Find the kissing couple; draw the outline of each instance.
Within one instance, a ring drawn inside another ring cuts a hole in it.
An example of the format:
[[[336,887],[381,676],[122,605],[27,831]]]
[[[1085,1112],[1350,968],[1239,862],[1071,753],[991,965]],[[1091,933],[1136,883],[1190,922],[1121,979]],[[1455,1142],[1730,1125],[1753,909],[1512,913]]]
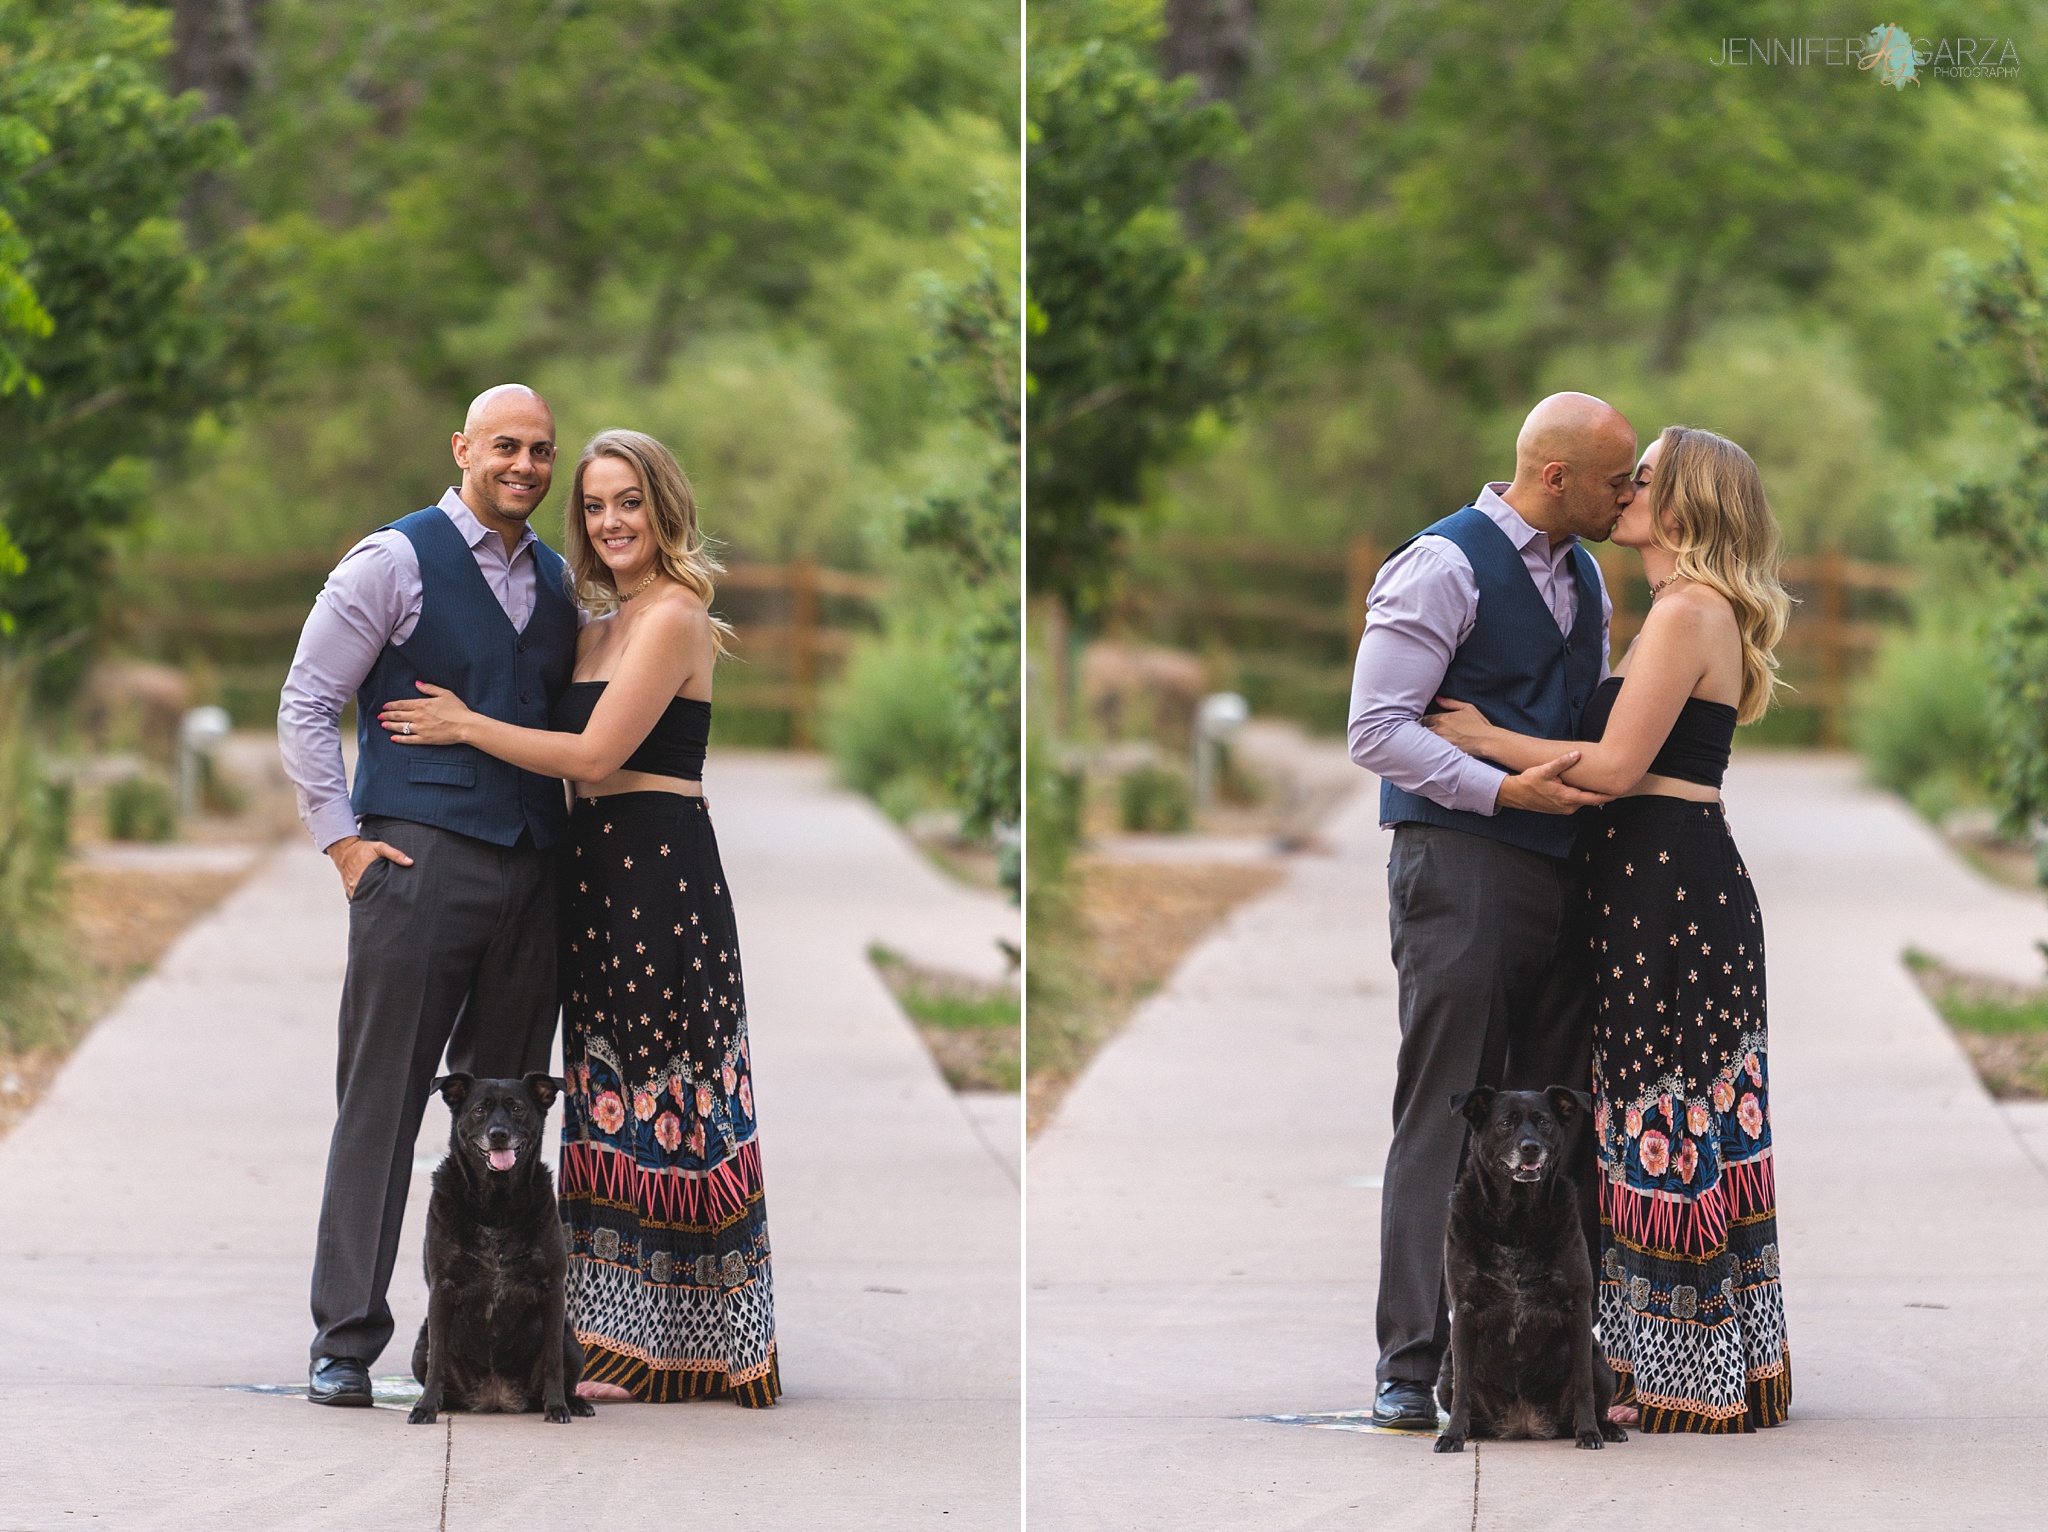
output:
[[[1448,1104],[1477,1088],[1590,1091],[1594,1109],[1571,1122],[1561,1147],[1594,1270],[1597,1341],[1618,1382],[1610,1419],[1651,1432],[1741,1433],[1782,1423],[1791,1402],[1770,1129],[1763,924],[1753,887],[1723,813],[1720,790],[1736,728],[1768,710],[1789,602],[1778,580],[1781,538],[1754,461],[1736,444],[1708,431],[1671,425],[1643,453],[1621,413],[1588,394],[1558,393],[1536,405],[1517,436],[1515,474],[1398,548],[1374,581],[1356,664],[1348,734],[1352,758],[1381,779],[1381,823],[1394,829],[1388,876],[1401,1038],[1382,1206],[1375,1424],[1395,1430],[1437,1431],[1435,1385],[1449,1340],[1444,1241],[1469,1126]],[[1611,541],[1638,554],[1652,601],[1640,631],[1609,671],[1611,601],[1585,541]]]
[[[719,565],[706,550],[689,481],[663,444],[634,430],[595,435],[575,461],[560,555],[529,524],[551,487],[556,455],[554,414],[532,388],[506,383],[479,394],[450,443],[461,484],[356,543],[333,571],[309,615],[280,701],[279,741],[304,824],[336,867],[349,908],[347,968],[340,1005],[337,1099],[312,1279],[309,1399],[325,1405],[369,1406],[370,1370],[394,1333],[387,1300],[422,1118],[444,1049],[450,1071],[497,1079],[546,1072],[561,1014],[566,1078],[560,1199],[568,1249],[568,1319],[583,1352],[582,1398],[658,1402],[713,1395],[764,1408],[780,1394],[771,1275],[743,986],[733,907],[702,786],[716,666],[731,630],[709,612]],[[346,779],[339,724],[356,703],[356,778]]]

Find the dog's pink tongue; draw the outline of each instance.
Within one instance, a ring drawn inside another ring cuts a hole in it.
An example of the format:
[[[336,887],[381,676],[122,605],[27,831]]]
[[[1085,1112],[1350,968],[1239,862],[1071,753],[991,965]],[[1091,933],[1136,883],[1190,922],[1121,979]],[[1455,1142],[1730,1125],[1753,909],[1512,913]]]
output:
[[[504,1171],[512,1169],[516,1163],[517,1151],[511,1148],[501,1148],[488,1151],[488,1160],[491,1168],[495,1171]]]

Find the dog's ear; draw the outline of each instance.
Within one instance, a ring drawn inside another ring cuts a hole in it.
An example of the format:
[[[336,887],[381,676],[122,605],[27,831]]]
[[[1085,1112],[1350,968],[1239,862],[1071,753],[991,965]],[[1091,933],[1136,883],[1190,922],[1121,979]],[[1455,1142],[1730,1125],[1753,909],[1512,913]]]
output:
[[[1454,1114],[1463,1116],[1473,1127],[1481,1127],[1490,1113],[1498,1093],[1494,1087],[1480,1086],[1469,1091],[1458,1093],[1451,1098],[1451,1108]]]
[[[1593,1103],[1588,1093],[1554,1085],[1546,1089],[1545,1094],[1561,1124],[1570,1125],[1579,1112],[1591,1113]]]
[[[565,1088],[564,1082],[543,1072],[529,1072],[522,1079],[544,1114],[550,1109],[559,1095]]]
[[[454,1072],[434,1080],[430,1088],[441,1095],[452,1110],[459,1110],[464,1103],[474,1082],[474,1076],[463,1072]]]

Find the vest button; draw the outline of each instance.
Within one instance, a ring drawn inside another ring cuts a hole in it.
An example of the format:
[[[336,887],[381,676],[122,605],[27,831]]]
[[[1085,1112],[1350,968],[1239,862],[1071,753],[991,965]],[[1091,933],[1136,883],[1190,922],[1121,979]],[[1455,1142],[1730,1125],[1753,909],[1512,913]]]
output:
[[[527,694],[522,694],[520,699],[523,706],[530,703],[530,696]]]

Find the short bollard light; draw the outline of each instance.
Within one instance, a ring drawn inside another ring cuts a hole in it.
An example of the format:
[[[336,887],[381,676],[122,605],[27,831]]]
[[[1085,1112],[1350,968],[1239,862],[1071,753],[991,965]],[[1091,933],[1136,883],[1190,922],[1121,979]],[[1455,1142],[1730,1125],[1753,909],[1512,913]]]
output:
[[[217,706],[201,706],[187,711],[181,720],[178,732],[177,777],[180,816],[191,817],[197,809],[202,760],[231,732],[231,720],[225,709]]]
[[[1242,727],[1249,717],[1249,704],[1240,694],[1224,692],[1205,696],[1196,707],[1193,771],[1196,804],[1199,809],[1212,806],[1220,752]]]

